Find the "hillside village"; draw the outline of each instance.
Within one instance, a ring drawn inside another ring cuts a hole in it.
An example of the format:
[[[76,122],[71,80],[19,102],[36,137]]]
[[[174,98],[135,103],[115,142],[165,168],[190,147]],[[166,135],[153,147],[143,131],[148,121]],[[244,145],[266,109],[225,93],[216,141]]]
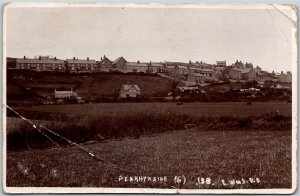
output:
[[[266,94],[259,91],[267,88],[268,89],[276,89],[280,91],[285,100],[290,100],[292,76],[291,72],[283,73],[268,72],[263,70],[260,66],[255,66],[250,62],[244,62],[237,60],[233,63],[228,65],[226,61],[218,61],[214,64],[210,64],[202,61],[176,62],[165,61],[161,62],[129,62],[123,57],[112,60],[104,55],[98,60],[88,58],[84,59],[79,59],[75,57],[64,60],[48,56],[38,56],[34,58],[29,58],[25,56],[22,58],[7,58],[7,69],[11,72],[23,70],[39,73],[55,73],[59,74],[66,73],[78,78],[86,75],[105,74],[111,76],[118,74],[125,80],[119,83],[112,94],[119,99],[142,98],[150,98],[159,100],[163,97],[166,100],[183,100],[186,94],[194,98],[189,100],[196,101],[215,99],[208,94],[225,94],[229,92],[237,92],[248,95],[244,99],[256,98],[258,94]],[[72,89],[76,90],[76,85],[70,85],[69,89],[65,89],[61,92],[57,89],[61,86],[50,86],[47,90],[51,89],[52,98],[58,98],[56,95],[65,92],[65,96],[59,98],[66,98],[75,93],[75,97],[79,103],[83,103],[83,99],[93,101],[93,95],[87,93],[82,89],[73,92]],[[168,87],[163,90],[154,90],[157,83],[152,83],[153,87],[151,87],[151,78],[146,77],[159,77],[169,82]],[[138,75],[142,80],[149,80],[147,85],[137,83],[134,78],[127,80],[125,78],[134,74]],[[24,87],[28,90],[33,90],[32,86]],[[151,93],[147,95],[146,91],[150,91],[149,88],[153,88]],[[22,74],[18,76],[14,75],[14,78],[22,77]],[[100,97],[94,93],[94,97]],[[18,83],[15,79],[13,83]],[[65,88],[69,85],[63,85]],[[81,94],[78,97],[77,93]]]

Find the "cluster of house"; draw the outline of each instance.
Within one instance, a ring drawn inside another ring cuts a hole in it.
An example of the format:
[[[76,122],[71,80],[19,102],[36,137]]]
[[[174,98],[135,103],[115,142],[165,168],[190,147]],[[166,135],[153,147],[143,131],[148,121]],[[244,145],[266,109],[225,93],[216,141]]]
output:
[[[140,96],[141,94],[141,90],[138,85],[134,84],[132,84],[129,82],[126,83],[128,84],[123,84],[120,89],[119,94],[119,99],[136,98]],[[76,99],[78,103],[84,103],[84,102],[83,98],[78,96],[78,95],[72,88],[70,89],[63,88],[59,88],[54,90],[54,98],[57,99],[57,103],[61,103],[58,101],[62,101],[62,99],[74,98]]]
[[[266,71],[264,71],[258,66],[257,65],[255,69],[252,63],[247,63],[243,64],[242,62],[237,60],[231,67],[228,72],[229,79],[240,80],[252,81],[255,80],[259,82],[260,83],[264,83],[265,81],[269,81],[287,83],[291,83],[292,81],[292,75],[290,71],[288,71],[285,74],[282,70],[280,74],[274,72],[270,73]]]
[[[171,76],[178,77],[189,82],[196,83],[213,82],[217,81],[221,78],[225,78],[233,80],[253,81],[254,80],[264,81],[269,80],[277,81],[287,83],[291,83],[292,79],[292,76],[290,72],[278,74],[265,72],[258,66],[254,68],[252,63],[245,63],[245,64],[238,60],[231,65],[227,66],[225,61],[217,61],[216,64],[208,64],[204,62],[193,62],[189,61],[188,63],[163,61],[165,62],[128,62],[124,57],[120,57],[113,61],[109,60],[105,55],[98,61],[87,58],[88,59],[79,59],[74,57],[71,59],[62,60],[55,58],[57,57],[52,58],[48,56],[41,56],[34,58],[17,58],[15,69],[28,69],[38,71],[59,71],[63,72],[67,71],[72,73],[93,72],[107,72],[116,71],[126,73],[134,72],[151,73],[166,73]]]

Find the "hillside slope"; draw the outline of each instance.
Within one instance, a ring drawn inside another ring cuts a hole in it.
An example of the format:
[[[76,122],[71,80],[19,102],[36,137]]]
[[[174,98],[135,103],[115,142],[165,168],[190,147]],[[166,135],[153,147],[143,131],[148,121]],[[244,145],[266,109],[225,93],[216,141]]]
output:
[[[126,74],[114,73],[106,73],[84,74],[79,75],[64,73],[46,72],[40,73],[28,71],[9,70],[7,74],[8,81],[7,82],[7,94],[8,100],[13,99],[23,99],[23,95],[26,94],[25,90],[44,96],[53,96],[55,88],[63,87],[66,88],[73,88],[81,97],[97,99],[108,98],[114,98],[117,96],[122,84],[130,82],[139,86],[141,90],[141,96],[147,98],[153,96],[166,96],[170,90],[172,85],[170,80],[159,76],[153,75]]]

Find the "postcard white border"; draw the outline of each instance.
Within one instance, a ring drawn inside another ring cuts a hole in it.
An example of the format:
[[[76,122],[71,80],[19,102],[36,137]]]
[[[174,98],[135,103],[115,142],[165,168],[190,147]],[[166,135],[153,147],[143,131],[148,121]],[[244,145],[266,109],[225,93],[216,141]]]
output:
[[[15,2],[5,4],[3,10],[3,69],[2,93],[3,126],[2,124],[3,132],[3,190],[7,193],[137,193],[146,194],[150,193],[169,194],[251,194],[290,194],[295,192],[297,183],[297,123],[298,119],[297,114],[298,102],[297,98],[298,94],[297,90],[298,74],[298,60],[297,29],[298,25],[297,16],[298,9],[293,5],[269,4],[205,4],[201,3],[197,4],[160,4],[156,3],[144,4],[138,4],[128,3],[124,4],[116,3],[112,4],[94,3],[23,3]],[[293,31],[294,36],[292,40],[292,49],[293,53],[292,60],[292,75],[293,73],[292,82],[292,189],[174,189],[140,188],[93,188],[61,187],[7,187],[6,182],[6,108],[4,104],[6,104],[6,28],[6,9],[12,7],[35,7],[39,8],[46,7],[115,7],[138,8],[147,8],[170,9],[174,8],[191,9],[197,9],[201,8],[210,9],[222,9],[226,8],[235,9],[276,9],[280,10],[285,9],[291,9],[292,11],[291,21],[294,21],[296,25]]]

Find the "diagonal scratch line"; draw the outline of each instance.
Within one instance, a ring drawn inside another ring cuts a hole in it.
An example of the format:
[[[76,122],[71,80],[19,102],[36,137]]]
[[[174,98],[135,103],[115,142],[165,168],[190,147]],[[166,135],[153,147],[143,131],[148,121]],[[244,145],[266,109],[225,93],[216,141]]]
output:
[[[36,128],[38,132],[39,132],[48,139],[54,144],[58,147],[60,147],[60,145],[48,136],[48,135],[41,131],[41,127],[37,128]]]
[[[3,103],[4,106],[13,112],[23,120],[29,123],[30,124],[43,135],[53,142],[59,147],[60,147],[59,145],[50,138],[44,133],[40,130],[43,129],[45,129],[46,130],[52,134],[62,139],[75,146],[85,153],[86,153],[95,160],[99,161],[107,165],[120,171],[123,171],[128,173],[135,174],[135,172],[122,168],[99,157],[93,153],[88,149],[83,147],[69,139],[49,129],[41,124],[37,126],[30,120],[26,118],[19,114],[19,113],[9,106]]]
[[[297,21],[295,21],[288,16],[288,15],[283,12],[273,4],[270,5],[273,7],[287,18],[292,22],[295,27],[297,23],[295,22]]]

